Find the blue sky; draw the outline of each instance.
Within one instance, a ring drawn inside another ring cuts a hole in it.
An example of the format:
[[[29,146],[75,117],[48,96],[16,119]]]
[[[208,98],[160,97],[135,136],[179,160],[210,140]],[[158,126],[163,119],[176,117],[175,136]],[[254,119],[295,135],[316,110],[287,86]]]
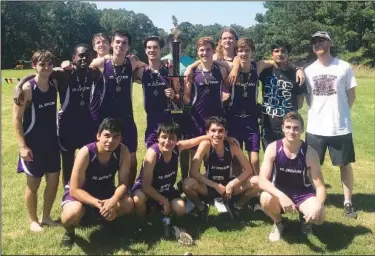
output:
[[[179,23],[186,21],[195,24],[210,25],[216,23],[223,25],[237,24],[246,27],[256,24],[255,17],[256,13],[265,13],[266,10],[263,6],[263,2],[193,2],[169,1],[161,2],[157,1],[143,2],[103,2],[100,1],[96,2],[91,2],[96,4],[99,10],[104,8],[113,9],[125,8],[127,10],[131,10],[137,13],[143,13],[151,19],[154,25],[167,31],[169,31],[172,27],[172,15],[176,16]]]

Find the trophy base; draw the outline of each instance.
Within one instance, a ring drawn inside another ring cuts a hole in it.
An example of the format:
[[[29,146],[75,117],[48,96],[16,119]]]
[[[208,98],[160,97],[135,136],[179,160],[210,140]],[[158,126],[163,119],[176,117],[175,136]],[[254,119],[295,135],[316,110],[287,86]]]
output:
[[[183,110],[170,110],[170,113],[173,114],[182,114],[183,112]]]

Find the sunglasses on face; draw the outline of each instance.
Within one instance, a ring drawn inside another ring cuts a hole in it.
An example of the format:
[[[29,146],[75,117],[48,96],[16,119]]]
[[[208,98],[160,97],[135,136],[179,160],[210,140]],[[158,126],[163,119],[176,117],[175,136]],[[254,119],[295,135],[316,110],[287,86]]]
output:
[[[328,40],[326,38],[316,37],[312,39],[312,42],[313,44],[323,42]]]

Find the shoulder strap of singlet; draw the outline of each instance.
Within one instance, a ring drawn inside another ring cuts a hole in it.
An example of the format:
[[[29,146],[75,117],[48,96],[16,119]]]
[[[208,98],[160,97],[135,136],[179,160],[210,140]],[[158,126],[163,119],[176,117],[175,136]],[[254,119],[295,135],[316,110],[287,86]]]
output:
[[[302,144],[300,148],[299,154],[301,157],[301,159],[303,162],[305,169],[307,168],[306,158],[308,145],[306,142],[302,141]]]

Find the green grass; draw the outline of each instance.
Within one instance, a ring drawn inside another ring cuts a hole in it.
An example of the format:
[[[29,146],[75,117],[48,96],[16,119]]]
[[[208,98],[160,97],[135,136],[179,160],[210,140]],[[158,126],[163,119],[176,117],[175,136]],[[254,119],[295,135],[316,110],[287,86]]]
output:
[[[328,197],[326,203],[327,220],[323,225],[315,228],[315,235],[309,239],[302,236],[298,229],[297,216],[293,215],[288,215],[290,222],[284,241],[273,243],[268,243],[268,235],[271,229],[272,222],[261,213],[247,213],[244,217],[246,223],[238,224],[232,222],[224,215],[218,215],[212,208],[210,211],[209,228],[196,233],[197,225],[190,217],[186,217],[185,225],[194,231],[194,234],[198,236],[197,245],[189,248],[181,246],[175,242],[159,240],[157,227],[150,229],[143,241],[130,239],[134,221],[134,217],[128,217],[117,222],[115,228],[109,229],[98,226],[77,229],[76,233],[80,237],[75,247],[71,251],[67,252],[59,248],[59,243],[63,233],[63,227],[47,228],[40,234],[34,234],[30,232],[24,202],[25,175],[16,174],[16,166],[18,150],[11,122],[12,110],[13,84],[2,83],[2,232],[2,253],[7,254],[108,254],[124,255],[137,254],[165,254],[182,255],[185,251],[190,251],[195,254],[295,254],[375,254],[374,233],[375,229],[374,158],[374,125],[374,81],[370,75],[358,78],[357,98],[352,111],[356,157],[357,161],[353,166],[355,174],[355,189],[353,199],[355,206],[358,210],[359,218],[355,220],[349,220],[343,217],[342,205],[343,201],[339,170],[331,165],[328,155],[322,169],[327,186]],[[142,105],[141,86],[134,86],[134,109],[138,132],[139,149],[138,154],[138,165],[140,165],[145,149],[143,144],[145,125],[145,116]],[[61,185],[53,209],[52,214],[53,218],[58,219],[61,212],[60,203],[63,189]],[[1,77],[20,77],[31,72],[30,70],[18,71],[4,70]],[[39,191],[38,213],[41,212],[44,184],[42,184]],[[306,106],[301,112],[306,119]]]

